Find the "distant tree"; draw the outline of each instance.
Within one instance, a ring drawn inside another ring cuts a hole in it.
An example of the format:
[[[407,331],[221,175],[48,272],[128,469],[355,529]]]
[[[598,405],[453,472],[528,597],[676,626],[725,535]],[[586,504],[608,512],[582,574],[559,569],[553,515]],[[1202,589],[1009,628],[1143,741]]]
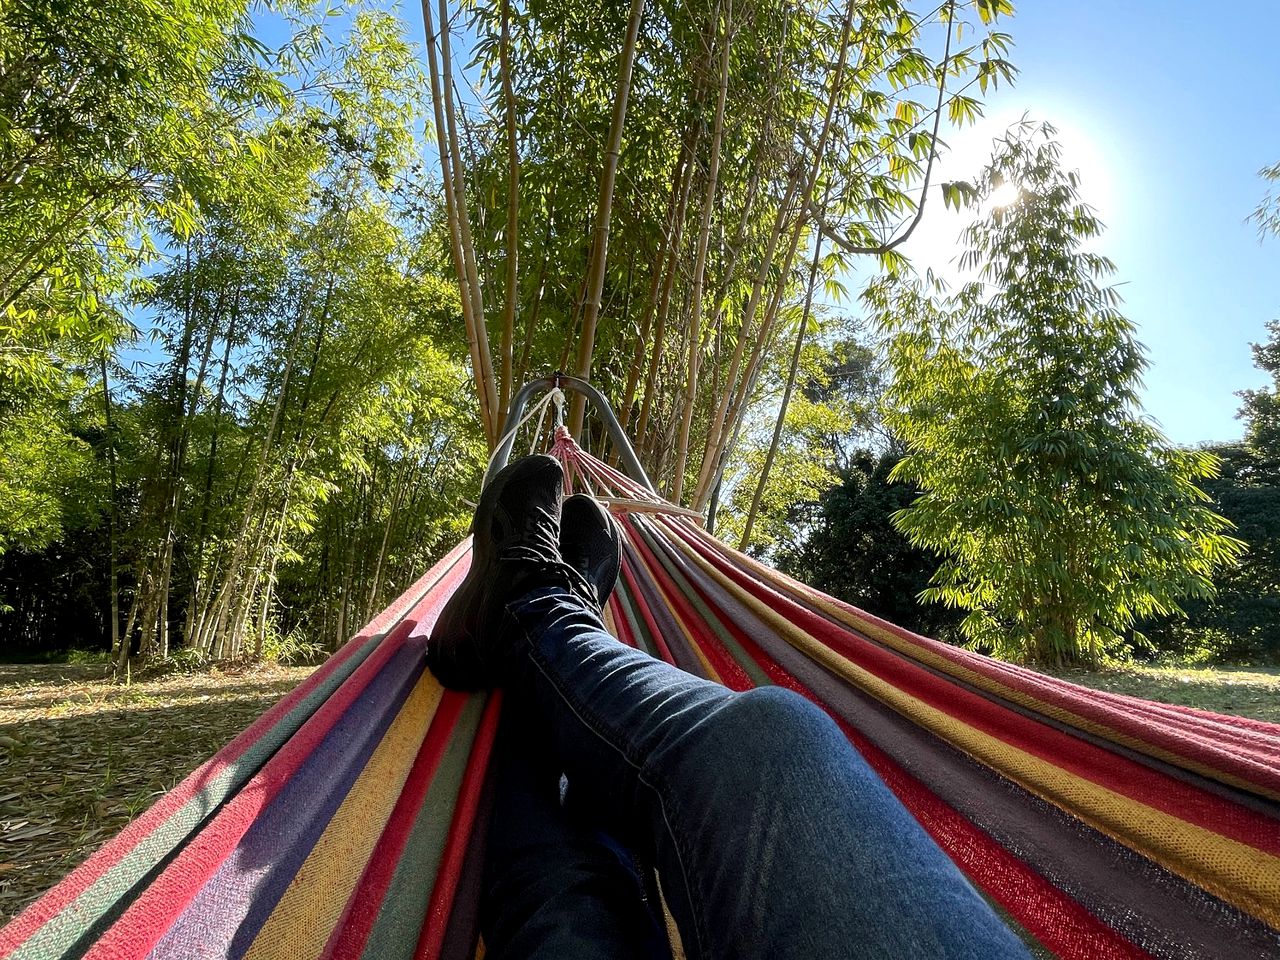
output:
[[[799,544],[778,554],[778,565],[784,571],[828,593],[911,630],[934,636],[944,635],[955,629],[960,617],[952,610],[919,600],[938,564],[938,556],[911,544],[892,524],[892,516],[909,505],[919,492],[906,484],[893,482],[889,475],[901,456],[895,452],[878,453],[863,449],[850,454],[842,471],[841,483],[824,493],[818,502],[798,504],[788,519],[805,534]]]
[[[1280,660],[1280,319],[1266,324],[1267,340],[1252,345],[1254,364],[1273,379],[1269,386],[1239,392],[1242,402],[1240,416],[1246,423],[1245,442],[1213,448],[1223,462],[1222,475],[1205,485],[1217,509],[1234,523],[1249,549],[1239,567],[1221,576],[1217,597],[1188,605],[1188,623],[1159,624],[1162,646],[1173,646],[1182,654],[1222,660]],[[1280,234],[1280,195],[1270,191],[1252,216],[1263,236]],[[1280,163],[1261,170],[1263,178],[1273,183],[1280,182]]]
[[[965,231],[961,269],[976,269],[981,279],[946,297],[915,282],[884,282],[869,295],[887,334],[893,380],[886,399],[886,422],[908,449],[891,476],[925,491],[894,519],[913,544],[937,550],[945,557],[925,598],[968,611],[960,628],[969,640],[1000,655],[1049,663],[1094,662],[1133,643],[1136,620],[1178,610],[1181,599],[1212,597],[1214,574],[1235,562],[1244,545],[1226,534],[1229,522],[1212,511],[1198,483],[1216,476],[1218,459],[1208,452],[1177,449],[1141,414],[1137,393],[1145,361],[1131,323],[1117,310],[1118,294],[1103,282],[1115,267],[1086,246],[1101,233],[1101,223],[1078,195],[1078,175],[1063,170],[1052,129],[1022,123],[1002,141],[975,191],[982,199],[1006,181],[1019,186],[1018,200],[985,213]]]
[[[826,490],[838,484],[851,458],[861,450],[879,445],[878,405],[883,389],[883,366],[863,331],[847,316],[833,312],[820,318],[819,336],[794,356],[796,372],[789,371],[784,358],[764,374],[766,396],[781,397],[779,411],[765,410],[748,424],[735,461],[725,478],[726,497],[718,501],[714,531],[729,543],[759,555],[775,556],[798,545],[802,533],[792,514],[804,505],[815,506]]]
[[[1249,546],[1238,566],[1225,569],[1215,578],[1216,594],[1209,598],[1191,599],[1184,604],[1186,617],[1165,617],[1142,627],[1159,651],[1188,659],[1207,662],[1280,662],[1280,486],[1277,482],[1275,451],[1264,459],[1249,444],[1222,444],[1208,448],[1221,461],[1220,475],[1204,482],[1203,489],[1211,497],[1213,509],[1233,523],[1235,535]]]
[[[1240,414],[1246,423],[1246,443],[1253,459],[1255,472],[1270,483],[1280,480],[1280,399],[1277,394],[1280,384],[1280,321],[1274,320],[1266,324],[1268,338],[1265,342],[1252,344],[1254,365],[1272,377],[1274,383],[1268,387],[1241,391],[1242,404]]]

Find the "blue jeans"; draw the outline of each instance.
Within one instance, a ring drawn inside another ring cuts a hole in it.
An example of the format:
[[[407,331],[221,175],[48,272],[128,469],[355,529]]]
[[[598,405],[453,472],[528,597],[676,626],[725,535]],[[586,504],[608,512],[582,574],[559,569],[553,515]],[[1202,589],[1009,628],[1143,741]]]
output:
[[[649,958],[662,955],[658,895],[646,878],[652,865],[689,960],[729,958],[1028,958],[1025,947],[918,825],[825,713],[790,690],[767,687],[736,693],[620,644],[576,597],[560,589],[536,590],[507,607],[516,666],[499,753],[507,758],[497,787],[481,917],[489,957]],[[569,786],[561,803],[560,772]]]

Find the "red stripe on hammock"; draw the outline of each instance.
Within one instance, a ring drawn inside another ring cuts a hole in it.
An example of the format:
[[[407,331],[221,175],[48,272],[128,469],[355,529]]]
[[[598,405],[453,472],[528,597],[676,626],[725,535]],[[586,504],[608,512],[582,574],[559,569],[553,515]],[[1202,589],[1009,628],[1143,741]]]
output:
[[[694,641],[701,649],[725,686],[738,691],[749,689],[755,686],[754,681],[722,646],[713,631],[692,605],[683,591],[653,554],[628,517],[623,522],[632,534],[631,544],[641,556],[649,572],[651,580],[666,588],[664,592],[671,605],[672,613],[694,637]],[[637,602],[643,604],[643,598],[637,596]]]
[[[328,960],[358,960],[363,953],[429,788],[454,733],[468,695],[445,690],[400,796],[340,921],[331,935],[322,956]]]
[[[643,601],[634,573],[631,568],[631,561],[628,555],[624,552],[623,556],[622,573],[634,606],[639,612],[646,625],[651,640],[661,659],[674,665],[674,659],[647,605]]]
[[[825,645],[897,688],[946,713],[952,718],[1051,763],[1064,770],[1171,815],[1272,854],[1280,855],[1280,834],[1273,820],[1195,787],[1003,707],[975,693],[960,688],[913,662],[837,625],[735,567],[713,551],[686,541],[747,592],[800,626]]]
[[[182,853],[180,871],[166,870],[156,877],[84,956],[89,960],[132,960],[146,955],[240,840],[261,812],[343,715],[350,705],[421,623],[434,616],[464,572],[460,563],[411,612],[332,695],[192,840]]]
[[[1056,706],[1103,725],[1126,736],[1280,795],[1280,753],[1275,746],[1280,735],[1280,725],[1244,718],[1223,716],[1187,707],[1157,703],[1103,691],[1095,691],[1012,664],[1008,664],[913,633],[841,601],[821,595],[839,609],[891,633],[905,641],[1050,706]],[[673,528],[682,540],[697,539],[712,550],[726,554],[727,549],[691,524]],[[778,572],[777,581],[802,598],[819,592]]]
[[[363,646],[363,642],[382,632],[413,604],[413,599],[435,580],[461,578],[455,566],[469,547],[469,537],[452,550],[318,669],[191,774],[0,931],[0,956],[6,956],[21,945],[83,893],[198,794],[203,785],[233,765],[255,743],[301,701]]]
[[[999,843],[940,798],[852,726],[760,648],[741,627],[730,619],[725,625],[747,653],[776,684],[804,696],[831,716],[856,748],[920,824],[975,885],[987,893],[1046,947],[1065,960],[1143,960],[1151,955],[1094,916],[1086,908],[1005,849]],[[695,582],[694,587],[709,605],[712,601]]]

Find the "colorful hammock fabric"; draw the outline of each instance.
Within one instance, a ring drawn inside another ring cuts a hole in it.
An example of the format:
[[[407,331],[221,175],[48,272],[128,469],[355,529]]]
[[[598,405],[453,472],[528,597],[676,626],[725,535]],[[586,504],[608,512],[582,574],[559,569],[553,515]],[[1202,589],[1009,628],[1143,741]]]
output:
[[[623,526],[626,548],[621,582],[605,614],[618,639],[735,689],[774,683],[801,692],[828,712],[918,820],[1037,955],[1084,960],[1145,957],[1250,960],[1280,957],[1280,726],[1086,689],[918,636],[817,592],[721,544],[687,514],[581,450],[562,432],[554,447],[574,485],[605,498]],[[466,572],[470,548],[463,542],[292,693],[0,932],[0,958],[164,958],[456,960],[477,956],[476,908],[485,829],[487,778],[501,697],[444,692],[423,665],[424,644],[442,604]]]

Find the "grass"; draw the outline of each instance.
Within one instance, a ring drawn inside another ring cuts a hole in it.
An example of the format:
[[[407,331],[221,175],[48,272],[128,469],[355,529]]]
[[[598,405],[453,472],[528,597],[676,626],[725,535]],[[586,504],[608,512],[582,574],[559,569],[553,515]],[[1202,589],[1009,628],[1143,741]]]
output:
[[[104,677],[104,666],[88,664],[0,665],[0,924],[12,917],[250,723],[314,668],[260,667],[170,674],[139,679],[128,685],[115,685]],[[1067,670],[1062,677],[1089,687],[1280,723],[1280,669],[1204,669],[1135,666],[1101,671]]]
[[[0,664],[0,924],[9,919],[161,796],[312,671],[312,667],[259,667],[150,676],[122,686],[109,682],[102,664]]]
[[[1100,670],[1069,669],[1057,671],[1057,675],[1072,682],[1092,688],[1221,713],[1236,715],[1280,724],[1280,668],[1253,667],[1223,668],[1131,665],[1125,667]]]

